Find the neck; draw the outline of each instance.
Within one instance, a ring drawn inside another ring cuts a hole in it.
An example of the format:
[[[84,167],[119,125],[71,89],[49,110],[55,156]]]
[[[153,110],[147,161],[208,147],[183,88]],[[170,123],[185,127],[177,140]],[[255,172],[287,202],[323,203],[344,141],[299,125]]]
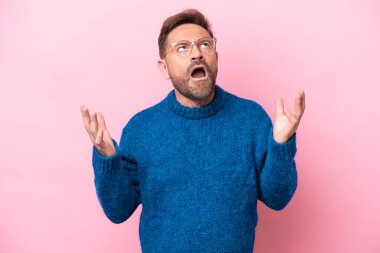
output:
[[[174,89],[166,96],[165,102],[171,110],[179,116],[189,119],[202,119],[210,117],[220,111],[225,103],[229,97],[229,93],[225,91],[219,86],[215,85],[213,92],[210,96],[199,103],[199,102],[185,100],[185,102],[180,99],[176,98],[176,90]],[[206,105],[199,106],[201,103]],[[195,107],[191,107],[192,104]]]
[[[209,96],[203,99],[198,101],[194,100],[192,100],[184,96],[176,89],[174,89],[175,95],[177,100],[181,105],[192,108],[198,108],[204,106],[208,104],[213,100],[215,93],[215,88],[213,91]]]

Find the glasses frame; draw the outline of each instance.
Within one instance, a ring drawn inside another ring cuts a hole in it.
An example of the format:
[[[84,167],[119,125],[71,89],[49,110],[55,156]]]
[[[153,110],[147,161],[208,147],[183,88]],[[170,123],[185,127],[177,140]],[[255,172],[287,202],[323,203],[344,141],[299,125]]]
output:
[[[178,56],[181,57],[189,57],[191,55],[193,48],[194,45],[196,45],[199,51],[202,52],[204,52],[200,49],[199,48],[199,44],[198,46],[199,41],[206,38],[210,38],[212,39],[214,43],[213,45],[212,51],[215,51],[216,47],[217,40],[216,37],[202,37],[195,41],[193,40],[180,40],[169,44],[168,48],[167,49],[173,48],[174,53]],[[191,43],[190,48],[190,50],[188,54],[183,56],[178,54],[175,50],[175,46],[182,41],[187,41]]]

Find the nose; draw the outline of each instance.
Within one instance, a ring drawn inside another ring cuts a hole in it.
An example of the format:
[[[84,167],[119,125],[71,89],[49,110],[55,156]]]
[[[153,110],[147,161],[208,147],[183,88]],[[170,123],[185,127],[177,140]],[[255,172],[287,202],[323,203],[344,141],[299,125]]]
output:
[[[193,46],[192,44],[191,56],[190,54],[191,60],[199,59],[203,59],[203,55],[202,52],[201,52],[196,44],[194,44]]]

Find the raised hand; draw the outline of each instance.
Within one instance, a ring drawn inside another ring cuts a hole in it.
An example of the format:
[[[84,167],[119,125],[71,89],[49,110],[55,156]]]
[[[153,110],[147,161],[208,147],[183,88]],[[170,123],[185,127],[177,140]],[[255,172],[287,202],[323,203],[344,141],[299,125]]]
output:
[[[107,157],[114,155],[117,152],[113,143],[112,138],[106,128],[105,121],[101,112],[95,112],[90,115],[88,109],[83,105],[81,105],[81,111],[84,124],[85,128],[90,136],[92,142],[99,153],[104,156]]]
[[[284,108],[283,102],[281,98],[276,98],[276,119],[273,128],[273,135],[275,140],[279,143],[283,143],[287,141],[295,132],[298,127],[306,106],[305,103],[305,95],[304,90],[301,89],[298,93],[295,99],[295,109],[291,112]]]

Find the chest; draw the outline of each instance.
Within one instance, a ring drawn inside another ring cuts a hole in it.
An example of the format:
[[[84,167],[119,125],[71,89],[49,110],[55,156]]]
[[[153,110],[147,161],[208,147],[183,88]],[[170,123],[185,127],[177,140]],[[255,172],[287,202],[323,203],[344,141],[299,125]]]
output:
[[[251,191],[255,188],[252,147],[254,141],[250,135],[250,132],[238,131],[223,131],[216,128],[203,131],[187,129],[179,134],[178,132],[162,131],[156,138],[152,135],[152,143],[144,145],[144,150],[138,160],[139,173],[138,173],[142,200],[143,202],[160,204],[174,199],[187,199],[187,201],[205,196],[205,199],[211,197],[220,198],[220,201],[224,201],[227,196],[222,194],[224,189],[230,189],[229,193],[231,198],[235,195],[241,194],[242,188]]]

